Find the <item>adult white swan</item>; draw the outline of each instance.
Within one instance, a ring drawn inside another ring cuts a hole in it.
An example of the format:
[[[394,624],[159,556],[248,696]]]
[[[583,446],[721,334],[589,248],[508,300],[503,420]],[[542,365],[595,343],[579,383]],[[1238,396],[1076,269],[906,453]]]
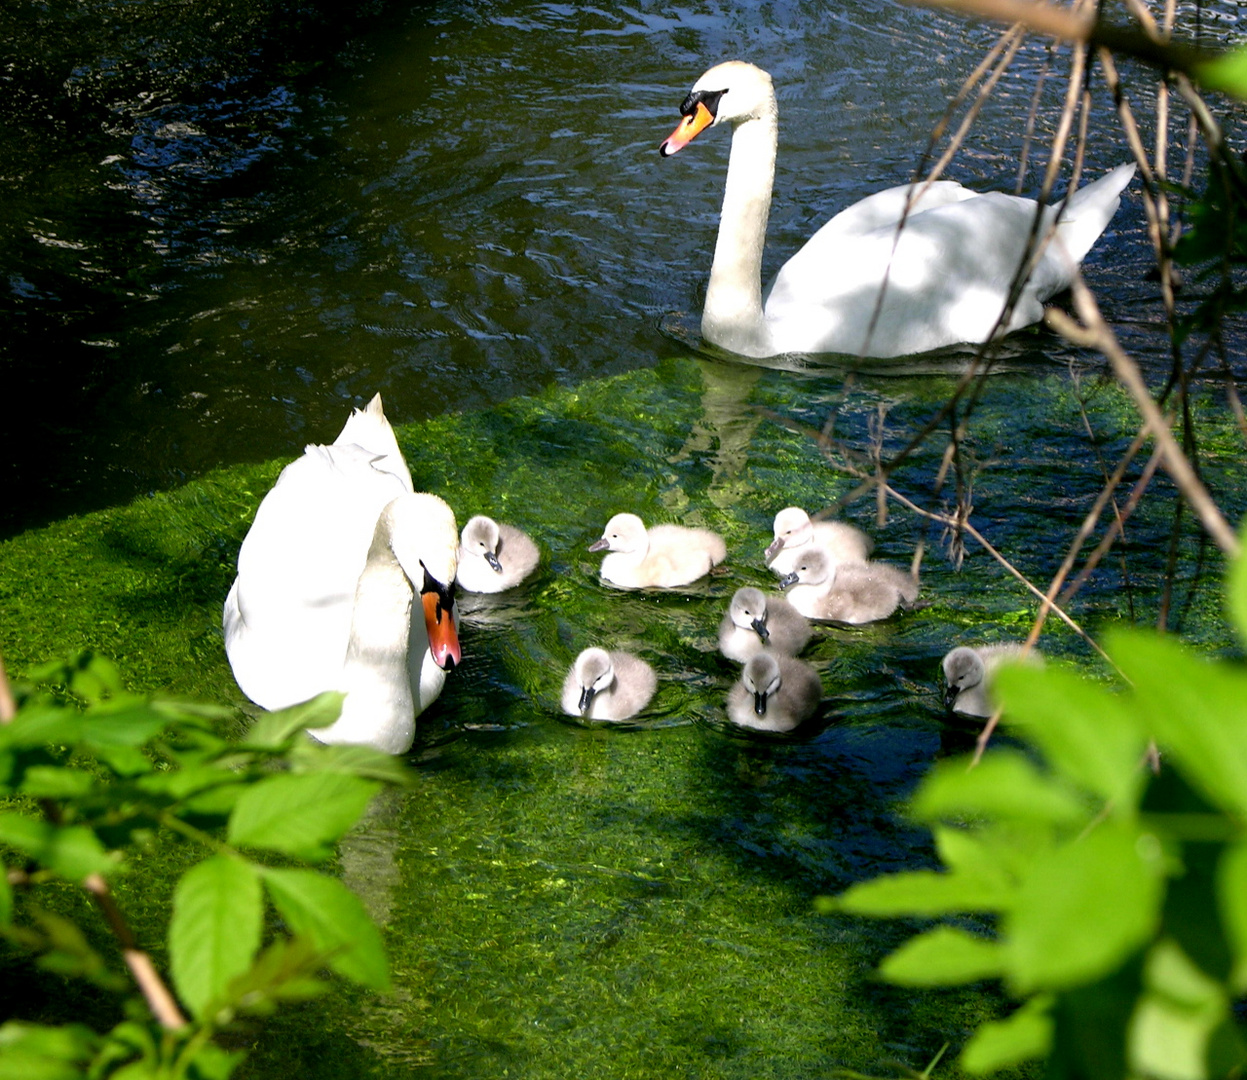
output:
[[[978,194],[948,180],[932,183],[910,209],[898,242],[897,231],[911,187],[899,186],[870,195],[832,218],[782,267],[764,295],[761,284],[761,263],[773,182],[777,140],[777,106],[770,75],[751,64],[735,61],[712,67],[697,82],[679,109],[685,118],[659,149],[664,158],[676,153],[704,129],[727,121],[733,132],[721,218],[702,318],[702,337],[723,349],[758,358],[794,352],[833,352],[880,358],[907,355],[957,343],[986,341],[1003,311],[1009,288],[1027,250],[1038,203],[997,192]],[[1075,193],[1063,210],[1055,234],[1023,289],[1004,331],[1012,331],[1041,319],[1044,300],[1070,285],[1073,270],[1106,227],[1135,168],[1126,163]],[[1040,237],[1057,218],[1060,203],[1044,209]],[[880,289],[886,284],[883,305],[875,318]]]
[[[377,394],[364,410],[355,409],[333,445],[308,445],[303,456],[287,466],[261,503],[238,555],[238,573],[224,605],[225,650],[239,686],[250,699],[267,709],[287,707],[330,689],[347,693],[340,718],[331,726],[310,731],[322,742],[362,744],[393,754],[405,753],[413,743],[416,717],[441,693],[447,669],[460,661],[453,593],[459,542],[453,511],[438,496],[414,492],[411,478]]]

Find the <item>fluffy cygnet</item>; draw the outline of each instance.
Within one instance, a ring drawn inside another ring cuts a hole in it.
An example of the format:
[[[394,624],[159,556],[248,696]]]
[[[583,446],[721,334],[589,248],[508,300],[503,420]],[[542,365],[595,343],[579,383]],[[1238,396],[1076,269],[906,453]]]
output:
[[[1042,665],[1042,655],[1035,649],[1023,654],[1021,644],[1011,643],[979,646],[959,646],[953,649],[943,658],[942,665],[945,683],[944,704],[947,709],[970,716],[990,717],[996,708],[991,693],[995,672],[1005,662],[1015,660]]]
[[[568,714],[590,719],[615,721],[628,719],[644,709],[656,692],[657,678],[652,668],[640,658],[625,652],[592,647],[580,652],[565,679],[562,691],[562,708]]]
[[[822,698],[822,685],[817,671],[808,663],[791,657],[760,651],[745,662],[740,679],[730,691],[726,706],[729,719],[739,726],[779,732],[790,731],[814,714]]]
[[[797,561],[794,569],[779,582],[787,591],[788,599],[797,610],[811,619],[858,624],[873,622],[890,616],[899,606],[913,603],[920,587],[916,578],[890,565],[878,562],[832,565],[824,550],[812,548]]]
[[[783,598],[764,594],[760,589],[744,586],[736,591],[720,624],[718,638],[720,651],[730,659],[743,663],[756,653],[766,651],[792,656],[798,655],[808,643],[812,632],[808,620]]]
[[[773,523],[773,541],[766,549],[765,560],[768,567],[781,576],[790,573],[794,568],[796,560],[813,546],[825,550],[833,564],[865,562],[873,549],[873,540],[859,529],[845,523],[836,521],[812,521],[807,512],[798,507],[788,507],[777,513]]]
[[[590,551],[610,550],[602,562],[600,572],[602,579],[625,588],[673,588],[689,584],[704,576],[726,556],[726,548],[723,539],[709,530],[668,524],[647,528],[636,514],[620,513],[610,519],[601,538],[589,547]]]
[[[469,592],[486,593],[500,592],[520,584],[538,565],[540,553],[536,545],[525,533],[513,526],[497,522],[488,516],[478,515],[468,520],[461,533],[457,577],[458,585]]]

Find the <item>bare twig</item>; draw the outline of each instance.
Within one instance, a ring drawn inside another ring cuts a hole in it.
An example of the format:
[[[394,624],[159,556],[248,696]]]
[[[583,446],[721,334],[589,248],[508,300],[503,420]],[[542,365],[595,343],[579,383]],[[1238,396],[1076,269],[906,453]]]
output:
[[[149,956],[139,948],[103,877],[98,874],[90,874],[82,884],[92,895],[121,946],[124,959],[135,981],[159,1023],[168,1030],[185,1027],[187,1023],[170,991],[152,964]]]
[[[1165,468],[1209,534],[1226,554],[1235,555],[1239,549],[1238,539],[1174,438],[1170,427],[1153,398],[1136,363],[1121,347],[1111,329],[1102,317],[1094,297],[1077,272],[1071,288],[1076,309],[1084,324],[1081,328],[1063,312],[1050,308],[1047,313],[1048,324],[1074,342],[1096,348],[1107,357],[1118,379],[1127,390],[1142,414],[1147,429],[1163,451]]]
[[[10,684],[7,677],[2,657],[0,657],[0,724],[9,724],[16,715],[16,705]]]

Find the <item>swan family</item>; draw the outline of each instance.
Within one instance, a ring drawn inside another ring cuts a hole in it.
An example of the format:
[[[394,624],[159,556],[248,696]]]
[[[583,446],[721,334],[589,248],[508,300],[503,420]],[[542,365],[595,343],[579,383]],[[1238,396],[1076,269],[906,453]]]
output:
[[[242,545],[222,616],[225,651],[241,691],[264,709],[282,709],[331,690],[345,695],[339,719],[309,733],[322,742],[366,745],[390,754],[404,754],[413,744],[416,720],[441,693],[448,672],[461,662],[455,588],[488,594],[517,587],[537,569],[541,551],[521,530],[483,515],[473,516],[459,533],[452,508],[436,494],[417,492],[378,395],[351,414],[332,445],[308,445],[263,498]],[[702,316],[702,334],[710,343],[754,359],[795,352],[891,357],[962,343],[980,343],[1039,320],[1044,299],[1069,286],[1079,263],[1115,214],[1135,166],[1120,166],[1051,207],[1000,193],[978,194],[950,181],[891,188],[858,201],[819,229],[762,290],[761,266],[778,137],[776,98],[769,74],[754,65],[733,60],[713,67],[698,79],[679,110],[684,118],[660,148],[664,158],[680,151],[704,129],[726,123],[733,131],[721,216]],[[815,714],[822,696],[818,672],[796,656],[811,639],[810,621],[872,623],[916,602],[918,576],[870,559],[871,538],[847,523],[815,520],[797,506],[776,513],[765,559],[786,595],[768,596],[753,586],[736,591],[719,626],[719,650],[743,668],[726,704],[730,720],[742,726],[789,732]],[[647,525],[626,511],[612,516],[589,551],[604,551],[600,579],[623,589],[677,589],[706,577],[727,558],[725,541],[710,530],[675,524]],[[658,686],[654,670],[636,655],[592,646],[579,654],[563,682],[562,708],[585,719],[621,720],[644,711]],[[991,678],[1009,647],[958,647],[943,662],[950,710],[972,715],[991,713]],[[1046,239],[1010,308],[1011,285],[1031,250],[1033,234]]]
[[[701,329],[705,341],[748,358],[766,358],[788,353],[836,353],[885,359],[965,343],[979,343],[1039,321],[1045,300],[1071,286],[1075,270],[1114,215],[1136,166],[1124,163],[1058,203],[1042,207],[1035,201],[997,192],[977,193],[953,181],[898,186],[870,195],[831,218],[781,268],[764,291],[760,274],[773,185],[778,137],[778,108],[770,75],[750,63],[731,61],[712,67],[698,79],[680,106],[681,122],[659,148],[664,158],[676,154],[705,129],[724,124],[731,126],[731,145],[718,233],[704,301]],[[1032,248],[1032,236],[1050,236],[1005,319],[1012,284]]]

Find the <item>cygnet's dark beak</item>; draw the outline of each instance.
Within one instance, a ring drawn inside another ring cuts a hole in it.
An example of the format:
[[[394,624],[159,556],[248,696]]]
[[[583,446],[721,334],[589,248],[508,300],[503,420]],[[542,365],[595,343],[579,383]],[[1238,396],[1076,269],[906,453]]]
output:
[[[767,694],[765,691],[755,691],[754,696],[754,713],[759,716],[764,716],[766,712]]]
[[[798,574],[794,571],[782,576],[779,580],[779,588],[785,589],[797,583],[798,579]]]
[[[751,621],[751,625],[763,643],[769,642],[769,632],[764,618],[758,618]]]

